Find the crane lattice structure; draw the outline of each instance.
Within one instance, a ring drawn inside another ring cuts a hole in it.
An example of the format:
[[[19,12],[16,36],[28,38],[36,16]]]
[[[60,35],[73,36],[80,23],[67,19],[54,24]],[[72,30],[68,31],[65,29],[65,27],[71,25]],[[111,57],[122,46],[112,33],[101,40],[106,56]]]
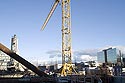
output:
[[[71,21],[70,6],[70,0],[55,0],[55,2],[53,6],[52,7],[52,8],[49,13],[42,27],[42,31],[43,30],[48,22],[54,11],[59,3],[60,2],[61,2],[62,10],[62,66],[61,75],[66,76],[68,74],[72,74],[73,69],[72,64],[72,54],[71,39]]]

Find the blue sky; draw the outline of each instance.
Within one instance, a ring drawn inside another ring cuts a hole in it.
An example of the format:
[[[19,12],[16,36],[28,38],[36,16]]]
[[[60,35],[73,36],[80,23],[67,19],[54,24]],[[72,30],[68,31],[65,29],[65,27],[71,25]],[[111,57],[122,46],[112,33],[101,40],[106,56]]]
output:
[[[51,7],[55,0],[0,0],[0,42],[10,48],[10,43],[11,37],[15,34],[16,34],[19,40],[19,49],[21,56],[29,60],[35,60],[33,59],[43,60],[47,60],[51,54],[48,54],[49,51],[55,51],[61,50],[61,5],[59,4],[48,24],[44,30],[45,31],[40,31],[40,29],[48,14],[51,8]],[[102,48],[106,46],[125,46],[125,0],[71,0],[71,4],[72,34],[72,47],[73,51],[76,51],[88,49],[95,49]]]

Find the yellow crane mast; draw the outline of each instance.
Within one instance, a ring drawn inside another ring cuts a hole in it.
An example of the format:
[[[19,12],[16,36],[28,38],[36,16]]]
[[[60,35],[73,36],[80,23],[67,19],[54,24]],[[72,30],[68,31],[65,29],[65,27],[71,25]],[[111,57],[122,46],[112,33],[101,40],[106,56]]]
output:
[[[60,0],[62,1],[58,0],[55,0],[55,2],[52,7],[52,8],[49,13],[42,27],[42,31],[44,29],[49,20],[57,6],[59,2],[61,2],[62,10],[62,69],[61,74],[62,76],[66,76],[68,74],[72,74],[73,69],[72,64],[72,54],[71,39],[71,21],[70,6],[70,0]]]

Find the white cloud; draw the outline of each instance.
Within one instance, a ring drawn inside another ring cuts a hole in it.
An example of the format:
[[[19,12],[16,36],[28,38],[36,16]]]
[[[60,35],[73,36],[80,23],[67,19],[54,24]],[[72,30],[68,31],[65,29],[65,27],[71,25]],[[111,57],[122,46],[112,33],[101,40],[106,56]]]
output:
[[[49,58],[60,57],[61,57],[61,51],[57,50],[51,50],[47,52],[46,52],[49,56]]]
[[[113,47],[111,48],[117,48],[123,51],[121,52],[125,54],[125,46],[107,46],[102,48],[96,49],[92,49],[78,50],[74,51],[72,55],[73,57],[72,56],[72,61],[84,61],[97,60],[97,52],[98,52],[105,49]],[[49,56],[49,58],[54,58],[52,59],[58,58],[60,62],[61,58],[61,54],[62,55],[60,50],[51,50],[47,52],[46,52]]]
[[[84,50],[74,51],[74,55],[76,56],[87,55],[96,56],[98,51],[100,50],[96,49],[86,49]]]
[[[97,60],[96,56],[85,55],[81,55],[79,58],[79,60],[84,61],[82,62],[90,61]]]
[[[74,55],[72,56],[74,56],[74,60],[78,62],[82,61],[87,62],[85,61],[90,61],[97,60],[97,52],[100,50],[96,49],[86,49],[84,50],[74,51]]]
[[[80,56],[81,60],[85,61],[89,61],[93,59],[92,58],[90,55],[82,55]]]

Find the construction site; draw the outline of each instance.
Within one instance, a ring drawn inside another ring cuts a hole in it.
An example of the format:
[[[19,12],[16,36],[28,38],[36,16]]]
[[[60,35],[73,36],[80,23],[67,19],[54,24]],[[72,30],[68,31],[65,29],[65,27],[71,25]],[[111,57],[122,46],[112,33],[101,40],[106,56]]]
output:
[[[61,42],[62,47],[61,50],[61,64],[55,63],[54,65],[52,64],[48,66],[46,65],[42,65],[36,66],[27,60],[21,57],[20,53],[19,55],[18,41],[17,34],[13,34],[15,35],[11,38],[11,44],[10,42],[11,47],[10,49],[1,43],[0,44],[0,83],[125,83],[125,59],[119,51],[119,56],[116,61],[119,68],[115,68],[118,69],[120,70],[113,71],[113,67],[114,69],[116,64],[108,62],[108,50],[112,49],[115,50],[112,48],[110,48],[102,50],[104,53],[104,63],[100,63],[100,65],[96,65],[98,64],[94,61],[90,61],[83,63],[84,62],[76,63],[78,62],[73,62],[72,57],[72,49],[71,22],[71,11],[70,0],[52,0],[55,1],[50,11],[45,20],[41,29],[42,30],[44,30],[57,7],[60,3],[61,5],[62,12],[61,10],[62,16],[62,24],[60,29],[62,33],[61,32],[62,35],[60,39],[62,39]]]

